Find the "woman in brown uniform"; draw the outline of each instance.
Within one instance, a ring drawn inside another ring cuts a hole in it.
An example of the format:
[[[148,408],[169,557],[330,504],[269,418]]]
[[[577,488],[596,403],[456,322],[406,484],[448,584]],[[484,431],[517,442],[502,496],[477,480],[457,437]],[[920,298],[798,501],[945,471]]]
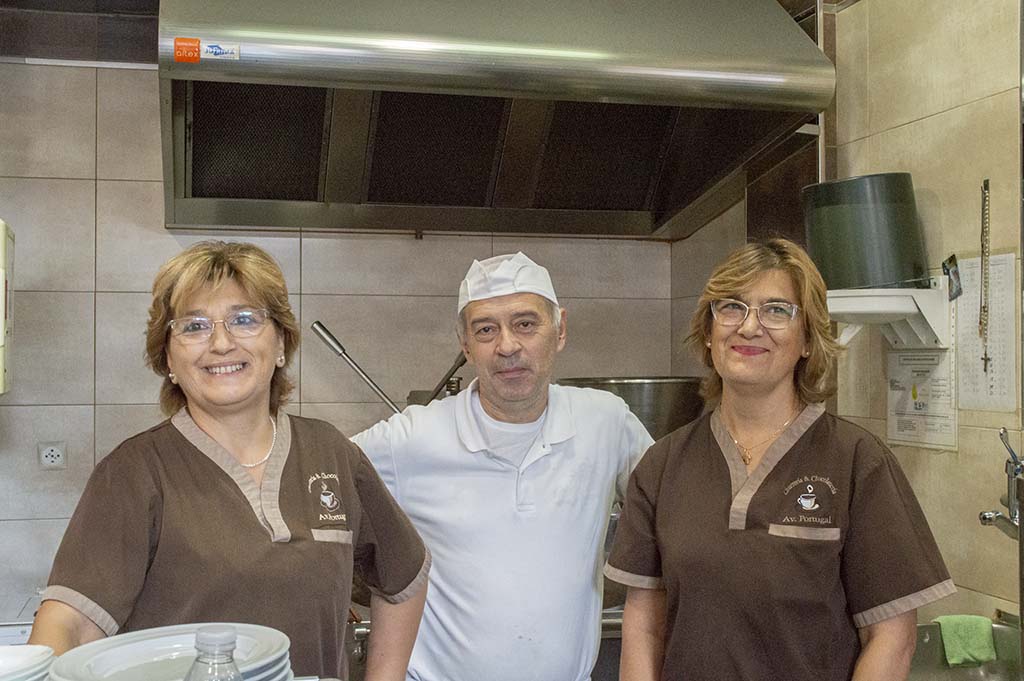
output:
[[[823,402],[835,392],[828,382],[840,350],[830,333],[824,282],[806,253],[790,241],[778,239],[740,248],[714,271],[699,301],[688,338],[711,370],[703,391],[715,410],[655,443],[631,475],[625,506],[605,574],[629,587],[624,617],[621,680],[690,679],[821,681],[905,680],[916,641],[916,608],[955,591],[911,488],[889,450],[869,432],[825,412]]]
[[[30,641],[52,646],[56,652],[121,632],[181,623],[215,621],[254,623],[276,628],[289,635],[294,674],[345,678],[344,636],[354,570],[372,590],[373,639],[386,643],[371,646],[366,678],[403,680],[424,603],[429,553],[360,450],[328,423],[286,414],[282,408],[292,387],[285,371],[300,341],[281,269],[264,251],[248,243],[202,242],[166,262],[155,279],[147,333],[146,362],[162,377],[161,406],[170,419],[122,443],[96,466],[60,546]]]

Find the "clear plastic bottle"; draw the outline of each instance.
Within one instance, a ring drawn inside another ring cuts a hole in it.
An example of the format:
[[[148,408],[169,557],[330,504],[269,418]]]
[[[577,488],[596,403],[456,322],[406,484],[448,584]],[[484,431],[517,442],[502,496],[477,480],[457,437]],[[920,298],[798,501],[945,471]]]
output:
[[[196,635],[197,658],[183,681],[243,681],[243,677],[233,659],[233,652],[236,646],[237,632],[235,628],[228,625],[209,625],[198,628]]]

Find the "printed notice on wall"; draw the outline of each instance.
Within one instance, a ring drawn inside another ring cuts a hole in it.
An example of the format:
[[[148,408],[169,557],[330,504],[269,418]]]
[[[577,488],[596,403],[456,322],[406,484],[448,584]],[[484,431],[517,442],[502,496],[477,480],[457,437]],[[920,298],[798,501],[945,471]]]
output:
[[[1014,412],[1017,407],[1016,380],[1017,372],[1015,342],[1015,255],[1011,254],[991,255],[989,263],[988,339],[987,346],[980,334],[978,325],[981,297],[980,258],[960,260],[959,265],[963,294],[956,301],[956,351],[958,400],[960,409],[1005,412]]]
[[[931,448],[955,450],[957,445],[957,417],[953,378],[953,356],[951,351],[913,351],[902,350],[888,352],[887,440],[894,444],[906,444]]]

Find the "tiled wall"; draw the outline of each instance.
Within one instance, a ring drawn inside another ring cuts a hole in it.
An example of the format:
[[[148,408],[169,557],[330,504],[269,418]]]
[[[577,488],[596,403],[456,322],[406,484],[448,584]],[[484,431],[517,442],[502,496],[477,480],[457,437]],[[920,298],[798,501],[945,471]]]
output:
[[[1017,0],[971,3],[954,0],[862,0],[836,15],[838,92],[837,154],[839,177],[891,171],[910,171],[913,177],[929,263],[939,275],[939,263],[953,252],[960,258],[979,256],[980,184],[990,177],[992,193],[991,214],[993,253],[1016,253],[1019,281],[1021,225],[1020,14]],[[990,615],[997,606],[1017,610],[1017,545],[999,532],[978,524],[978,511],[999,508],[999,495],[1005,493],[1004,452],[998,440],[998,426],[1006,426],[1018,451],[1021,443],[1020,410],[1007,413],[959,411],[958,452],[901,447],[894,448],[920,499],[961,593],[922,611],[923,618],[945,612],[969,612]],[[875,330],[857,337],[841,368],[838,412],[884,436],[886,407],[885,360],[886,343]],[[1020,349],[1020,313],[1017,309],[1015,346]]]
[[[12,390],[0,398],[0,599],[43,585],[54,550],[94,463],[126,437],[161,419],[156,403],[159,380],[143,365],[143,335],[152,278],[161,262],[203,236],[171,234],[164,229],[159,138],[157,74],[153,71],[12,64],[0,64],[0,214],[16,231]],[[568,343],[556,368],[559,376],[664,375],[672,371],[673,250],[668,244],[638,241],[474,236],[336,235],[306,233],[252,238],[279,259],[304,328],[318,318],[334,331],[351,355],[399,403],[411,389],[431,389],[458,355],[454,329],[457,286],[471,260],[521,249],[549,268],[567,314]],[[369,389],[310,333],[306,333],[292,372],[300,387],[290,410],[332,421],[347,433],[355,432],[389,413]],[[68,469],[43,472],[36,463],[36,442],[67,441]]]
[[[703,288],[715,266],[724,259],[731,251],[745,243],[747,234],[746,211],[746,202],[741,200],[688,238],[672,243],[672,371],[674,375],[687,376],[704,376],[706,369],[691,350],[682,343],[689,333],[690,321]]]

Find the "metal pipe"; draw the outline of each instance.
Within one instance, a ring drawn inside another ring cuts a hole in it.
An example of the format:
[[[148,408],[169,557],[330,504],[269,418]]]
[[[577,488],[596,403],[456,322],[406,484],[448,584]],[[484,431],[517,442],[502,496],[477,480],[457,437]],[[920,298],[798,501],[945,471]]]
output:
[[[319,321],[314,321],[311,326],[314,332],[330,349],[347,362],[365,383],[396,413],[402,412],[399,408],[386,394],[359,366],[347,353],[342,345],[330,331]]]
[[[454,363],[448,371],[435,387],[427,401],[428,403],[437,397],[445,387],[449,379],[465,364],[467,360],[464,353],[460,352]]]

